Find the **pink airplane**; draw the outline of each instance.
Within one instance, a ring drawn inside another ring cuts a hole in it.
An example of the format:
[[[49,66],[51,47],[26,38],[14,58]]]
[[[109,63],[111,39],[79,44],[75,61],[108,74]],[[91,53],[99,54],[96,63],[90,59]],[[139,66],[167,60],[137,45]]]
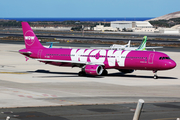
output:
[[[58,66],[81,67],[81,71],[77,74],[80,76],[84,76],[87,74],[94,75],[92,76],[101,75],[106,75],[108,74],[106,69],[116,69],[124,73],[131,73],[135,70],[149,70],[153,71],[154,75],[154,79],[158,79],[157,72],[157,71],[162,70],[166,70],[174,68],[176,64],[169,56],[165,54],[160,52],[150,51],[131,51],[119,50],[97,49],[88,49],[72,48],[74,49],[68,48],[47,48],[41,45],[41,44],[33,31],[27,22],[22,22],[22,26],[24,37],[25,44],[26,48],[24,49],[19,50],[20,53],[26,56],[26,61],[28,56],[28,58],[31,58],[37,60],[46,64],[49,64]]]

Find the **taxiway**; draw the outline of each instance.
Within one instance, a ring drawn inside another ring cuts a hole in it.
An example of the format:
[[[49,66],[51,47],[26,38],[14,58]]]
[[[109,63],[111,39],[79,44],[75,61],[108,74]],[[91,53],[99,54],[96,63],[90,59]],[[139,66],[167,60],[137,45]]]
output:
[[[176,61],[177,65],[174,69],[166,71],[158,71],[159,80],[154,80],[152,71],[135,71],[134,73],[123,75],[119,71],[115,70],[108,70],[109,75],[105,76],[91,77],[92,76],[84,77],[78,77],[79,68],[61,67],[46,65],[35,60],[31,59],[26,61],[25,57],[18,53],[18,50],[24,48],[25,46],[21,44],[7,44],[1,43],[0,46],[0,94],[1,98],[0,101],[0,105],[1,111],[5,110],[7,111],[11,108],[23,107],[56,106],[94,105],[102,105],[102,106],[109,105],[121,105],[126,107],[130,104],[136,106],[135,104],[140,98],[145,100],[146,103],[157,104],[163,103],[163,105],[166,104],[173,103],[174,106],[178,106],[175,112],[180,111],[179,107],[180,97],[180,73],[179,75],[180,67],[180,52],[171,52],[174,50],[168,51],[163,51],[167,54],[174,60]],[[173,110],[166,107],[173,114],[174,107],[172,105]],[[152,110],[157,108],[155,106]],[[88,113],[89,116],[92,115]],[[111,117],[113,114],[110,114]],[[167,118],[167,115],[164,117]]]

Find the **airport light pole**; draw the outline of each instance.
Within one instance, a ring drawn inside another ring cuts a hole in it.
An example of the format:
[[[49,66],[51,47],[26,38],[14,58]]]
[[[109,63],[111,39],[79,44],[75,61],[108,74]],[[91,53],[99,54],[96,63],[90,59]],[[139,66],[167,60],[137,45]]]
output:
[[[10,117],[8,116],[7,115],[6,120],[10,120]]]
[[[82,25],[82,36],[84,36],[84,25]]]

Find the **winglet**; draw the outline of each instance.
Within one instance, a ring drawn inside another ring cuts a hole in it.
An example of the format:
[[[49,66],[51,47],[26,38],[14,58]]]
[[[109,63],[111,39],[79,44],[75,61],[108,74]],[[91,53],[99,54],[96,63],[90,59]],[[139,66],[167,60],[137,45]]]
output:
[[[142,51],[146,49],[146,46],[147,36],[145,36],[144,35],[143,40],[141,44],[138,48],[138,49],[135,50],[141,50]]]
[[[27,22],[22,22],[21,25],[22,23],[22,28],[24,37],[25,45],[27,49],[36,48],[44,48],[41,44],[33,31]]]

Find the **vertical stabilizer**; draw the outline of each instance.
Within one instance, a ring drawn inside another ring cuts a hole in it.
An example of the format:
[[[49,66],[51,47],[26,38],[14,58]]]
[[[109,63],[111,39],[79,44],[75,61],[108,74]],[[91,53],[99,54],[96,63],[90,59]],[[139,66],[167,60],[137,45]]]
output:
[[[131,40],[130,39],[127,45],[129,48],[130,46]]]
[[[146,46],[147,36],[144,36],[143,40],[141,44],[138,48],[138,49],[135,50],[141,50],[142,51],[146,49]]]
[[[27,22],[22,22],[21,25],[22,23],[22,28],[24,37],[25,45],[27,49],[36,48],[44,48],[41,44],[33,31]]]

